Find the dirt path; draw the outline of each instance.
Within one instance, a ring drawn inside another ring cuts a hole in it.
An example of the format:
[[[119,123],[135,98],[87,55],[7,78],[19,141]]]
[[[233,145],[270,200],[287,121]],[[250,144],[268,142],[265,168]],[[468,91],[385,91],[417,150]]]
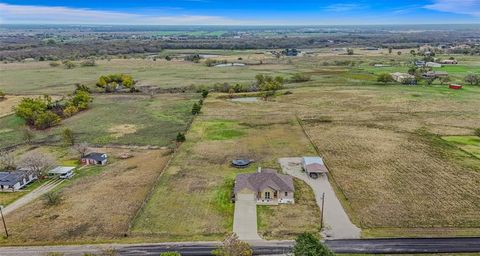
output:
[[[234,217],[233,232],[237,234],[240,240],[248,241],[261,240],[257,232],[257,220],[256,203],[253,195],[247,194],[245,195],[239,194],[237,200],[236,198]]]
[[[343,208],[328,180],[327,176],[322,176],[316,180],[308,177],[301,169],[301,158],[280,158],[279,162],[284,172],[297,178],[301,179],[311,186],[315,194],[317,203],[321,208],[322,200],[322,194],[325,193],[324,216],[326,225],[325,234],[328,239],[349,239],[360,238],[360,234],[361,230],[352,223]]]
[[[3,214],[6,215],[27,204],[36,199],[55,188],[58,185],[64,181],[65,180],[54,179],[56,180],[51,180],[40,186],[34,190],[22,197],[7,206],[3,209]]]

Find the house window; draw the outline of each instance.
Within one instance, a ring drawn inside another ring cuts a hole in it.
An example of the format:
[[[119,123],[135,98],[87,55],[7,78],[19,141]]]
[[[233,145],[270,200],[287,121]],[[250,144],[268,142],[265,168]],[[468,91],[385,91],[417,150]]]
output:
[[[270,192],[265,192],[265,199],[270,199]]]
[[[285,192],[285,196],[288,196],[288,192]]]
[[[274,191],[274,199],[276,199],[278,195],[277,191]]]

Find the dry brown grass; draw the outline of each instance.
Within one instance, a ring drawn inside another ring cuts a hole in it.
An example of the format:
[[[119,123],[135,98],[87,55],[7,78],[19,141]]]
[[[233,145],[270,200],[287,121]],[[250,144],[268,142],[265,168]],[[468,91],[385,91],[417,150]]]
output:
[[[480,126],[480,114],[471,110],[480,108],[480,99],[473,94],[450,95],[433,88],[383,88],[379,87],[349,88],[328,88],[301,90],[279,99],[283,103],[296,105],[296,109],[305,121],[308,132],[313,138],[330,168],[331,174],[345,196],[345,202],[351,210],[350,215],[362,228],[389,227],[418,228],[448,227],[465,228],[480,228],[479,207],[480,193],[480,161],[447,144],[435,135],[471,135],[474,127]],[[318,121],[327,116],[331,122]],[[413,92],[422,95],[412,97]]]
[[[0,118],[11,114],[13,113],[13,107],[14,107],[21,101],[22,97],[23,96],[18,96],[8,95],[4,100],[0,100]]]
[[[133,124],[120,124],[122,125],[117,125],[112,127],[108,130],[114,138],[119,138],[125,135],[131,134],[135,133],[138,129],[137,125]]]
[[[126,160],[115,160],[105,167],[96,167],[79,170],[77,174],[78,178],[67,182],[61,190],[63,197],[62,203],[57,206],[46,206],[43,200],[39,199],[11,214],[7,218],[12,236],[8,243],[23,242],[45,242],[52,243],[73,241],[77,242],[119,238],[128,232],[129,223],[141,205],[151,187],[162,170],[169,156],[166,150],[137,150],[131,153],[135,156]],[[115,154],[117,149],[106,152]]]

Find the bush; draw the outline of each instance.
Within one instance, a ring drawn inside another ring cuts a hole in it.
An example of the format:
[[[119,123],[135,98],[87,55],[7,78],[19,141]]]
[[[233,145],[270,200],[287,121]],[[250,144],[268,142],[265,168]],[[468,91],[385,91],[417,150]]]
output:
[[[179,132],[176,137],[176,141],[179,142],[185,142],[186,138],[184,134],[184,133]]]
[[[72,69],[77,66],[76,65],[76,64],[69,60],[67,60],[63,62],[63,65],[66,66],[64,67],[68,69]]]
[[[88,59],[82,62],[81,65],[82,66],[94,66],[96,65],[95,60],[94,58],[89,58],[91,59]]]
[[[47,205],[52,206],[59,205],[63,199],[61,193],[59,192],[51,191],[44,194],[44,200]]]
[[[161,256],[181,256],[181,254],[177,252],[164,252],[159,255]]]
[[[311,76],[307,74],[303,73],[296,73],[291,77],[289,81],[292,82],[297,83],[310,81],[311,80]]]
[[[479,85],[480,83],[480,75],[471,73],[467,75],[464,79],[465,82],[470,84],[471,85]]]
[[[212,252],[213,255],[220,256],[249,256],[253,255],[253,251],[248,243],[243,241],[239,240],[237,235],[233,233],[233,234],[230,235],[225,239],[220,247]]]
[[[329,250],[325,245],[321,243],[319,239],[310,233],[305,233],[298,236],[295,241],[295,245],[293,249],[294,256],[332,256],[335,254]]]
[[[0,91],[0,100],[6,99],[5,98],[6,94],[1,90]]]
[[[480,137],[480,128],[476,128],[478,129],[475,129],[474,134],[479,137]]]
[[[380,82],[386,84],[390,82],[393,82],[394,80],[392,76],[388,73],[382,73],[377,76],[377,82]]]
[[[192,111],[191,111],[193,115],[197,115],[199,114],[201,110],[201,106],[197,103],[194,103],[192,107]]]
[[[48,64],[52,67],[56,67],[60,66],[60,63],[58,62],[51,62]]]
[[[45,111],[47,112],[40,113],[36,118],[34,122],[34,126],[38,129],[46,129],[57,125],[61,122],[61,118],[56,114],[51,111]]]
[[[202,97],[205,98],[208,96],[209,92],[206,90],[202,90]]]

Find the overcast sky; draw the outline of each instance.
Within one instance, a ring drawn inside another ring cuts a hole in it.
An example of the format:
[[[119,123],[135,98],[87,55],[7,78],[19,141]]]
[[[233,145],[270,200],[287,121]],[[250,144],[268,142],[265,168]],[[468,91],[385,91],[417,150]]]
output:
[[[382,0],[374,1],[314,1],[298,0],[294,1],[278,0],[228,0],[224,1],[212,0],[138,0],[134,1],[108,0],[91,1],[81,0],[61,0],[57,1],[41,0],[0,0],[0,23],[7,24],[21,23],[26,24],[129,24],[180,25],[336,25],[385,24],[433,24],[480,23],[480,0],[420,0],[386,1]]]

